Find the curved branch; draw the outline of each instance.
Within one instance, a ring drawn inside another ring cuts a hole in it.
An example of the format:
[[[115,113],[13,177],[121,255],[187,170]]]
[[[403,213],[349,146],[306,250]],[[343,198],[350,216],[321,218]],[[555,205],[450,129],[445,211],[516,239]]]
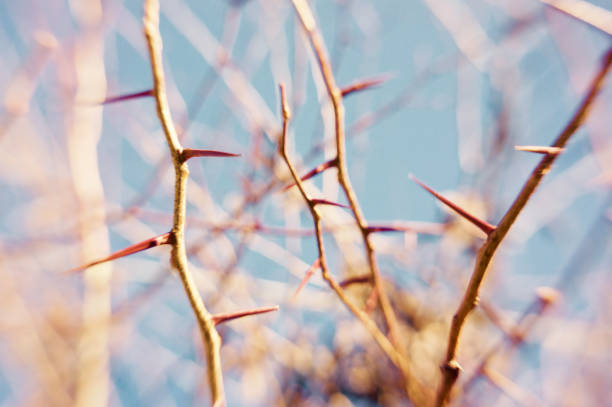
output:
[[[205,306],[188,267],[184,238],[186,202],[186,190],[189,171],[183,152],[183,148],[180,142],[171,116],[166,93],[162,59],[162,42],[159,30],[159,0],[146,0],[144,22],[145,32],[153,75],[154,85],[153,94],[156,104],[157,114],[161,123],[171,153],[173,166],[175,170],[175,191],[173,217],[171,263],[178,273],[183,284],[185,291],[195,315],[203,338],[203,342],[207,359],[207,371],[213,405],[217,407],[226,406],[220,357],[220,349],[221,341],[216,329],[214,319]]]

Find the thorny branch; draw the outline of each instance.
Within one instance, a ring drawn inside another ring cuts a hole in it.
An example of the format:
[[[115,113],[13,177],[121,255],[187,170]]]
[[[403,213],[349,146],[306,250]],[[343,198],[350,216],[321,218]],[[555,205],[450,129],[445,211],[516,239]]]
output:
[[[474,269],[463,298],[452,320],[449,336],[446,357],[441,369],[443,375],[436,401],[436,406],[442,406],[446,401],[459,375],[461,368],[456,358],[457,348],[462,327],[468,315],[477,305],[480,286],[486,274],[489,265],[498,247],[507,234],[510,228],[532,195],[542,179],[559,155],[557,150],[552,154],[545,155],[533,171],[520,192],[494,231],[490,233],[477,254]],[[603,63],[592,82],[587,93],[575,114],[551,146],[558,149],[563,149],[570,138],[584,122],[595,99],[612,64],[612,47],[604,56]]]
[[[373,247],[370,240],[370,234],[367,224],[360,207],[349,177],[346,160],[344,122],[344,108],[342,100],[342,90],[337,86],[321,35],[318,31],[311,11],[306,1],[302,0],[294,0],[293,3],[300,20],[309,38],[321,71],[327,91],[332,103],[334,112],[336,148],[336,166],[338,170],[338,180],[346,196],[358,227],[362,235],[368,262],[372,275],[375,289],[378,295],[382,311],[389,329],[389,333],[393,344],[401,353],[403,348],[396,317],[384,288],[382,279],[379,272]]]
[[[336,83],[322,37],[317,28],[311,9],[305,0],[293,0],[293,4],[300,21],[308,37],[320,69],[327,92],[333,106],[335,129],[336,157],[332,161],[338,169],[338,181],[346,196],[356,224],[360,230],[373,283],[372,298],[377,298],[389,331],[393,352],[385,351],[399,368],[404,380],[408,397],[417,404],[423,404],[428,395],[429,391],[420,384],[413,375],[405,355],[407,348],[405,338],[401,335],[398,321],[387,294],[384,288],[384,283],[379,271],[374,249],[370,239],[372,230],[368,226],[351,183],[347,167],[344,114],[343,92]],[[360,317],[362,311],[357,312],[352,310],[359,318],[373,335],[376,331],[368,326],[373,320]],[[341,298],[341,287],[334,282],[333,288]],[[299,185],[299,179],[296,172],[294,179],[295,183]],[[382,342],[376,337],[378,343],[382,346]],[[348,307],[348,300],[343,300]]]
[[[299,176],[293,164],[288,155],[286,145],[286,141],[291,114],[286,100],[284,86],[280,84],[281,111],[283,122],[282,132],[279,149],[282,156],[290,172],[295,183],[308,207],[314,222],[317,246],[319,254],[318,265],[322,271],[322,276],[350,311],[360,320],[392,362],[400,368],[406,368],[407,362],[386,337],[378,328],[372,319],[363,311],[348,297],[343,289],[333,278],[329,272],[323,240],[323,234],[321,224],[321,217],[316,207],[317,203],[309,197]]]
[[[144,24],[154,81],[154,87],[153,92],[156,103],[157,113],[163,128],[172,157],[172,161],[175,172],[175,190],[173,215],[171,263],[178,273],[182,282],[191,306],[194,312],[203,338],[207,362],[207,371],[212,400],[214,407],[220,407],[225,405],[225,398],[221,366],[220,353],[221,340],[215,327],[215,321],[205,306],[188,267],[184,236],[185,228],[186,190],[189,171],[182,147],[172,120],[166,94],[162,60],[162,42],[159,30],[159,0],[147,0],[145,4],[145,11]]]

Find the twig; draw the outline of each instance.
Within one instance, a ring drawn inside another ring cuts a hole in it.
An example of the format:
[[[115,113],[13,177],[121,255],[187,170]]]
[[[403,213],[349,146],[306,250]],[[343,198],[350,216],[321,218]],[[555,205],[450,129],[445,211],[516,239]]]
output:
[[[506,324],[499,324],[499,320],[498,316],[494,316],[495,322],[504,332],[504,336],[484,354],[471,375],[466,381],[462,389],[465,394],[476,382],[480,375],[484,374],[494,355],[502,350],[507,352],[517,347],[522,343],[538,321],[541,316],[554,304],[559,300],[560,294],[557,290],[549,287],[539,287],[536,292],[536,298],[527,306],[518,319],[511,327],[503,326]],[[490,314],[490,306],[486,314]],[[503,348],[508,343],[508,347]]]
[[[309,6],[305,0],[292,0],[297,14],[308,36],[319,66],[327,91],[332,103],[334,112],[335,130],[338,176],[338,180],[346,196],[358,227],[362,235],[368,262],[372,275],[375,289],[378,293],[380,303],[383,315],[388,326],[391,341],[401,354],[403,350],[403,342],[400,337],[397,319],[383,286],[383,282],[379,272],[373,247],[370,241],[370,235],[366,220],[363,215],[349,177],[346,160],[344,122],[344,109],[341,89],[337,86],[327,54],[324,48],[324,44]]]
[[[532,394],[525,390],[505,376],[497,371],[490,368],[484,368],[483,374],[488,380],[492,384],[503,392],[513,400],[523,406],[529,406],[533,407],[538,406],[544,406],[544,403]]]
[[[288,155],[286,147],[286,141],[289,122],[291,114],[286,100],[284,86],[280,84],[281,112],[283,119],[283,127],[279,149],[282,156],[291,174],[293,179],[309,209],[312,216],[315,228],[317,246],[319,255],[318,264],[322,271],[322,276],[349,310],[360,320],[392,362],[402,370],[407,369],[407,362],[386,337],[378,328],[373,320],[364,312],[357,307],[348,297],[341,286],[335,281],[329,272],[323,240],[321,221],[321,217],[316,208],[316,204],[309,196],[304,187],[295,168]]]
[[[479,250],[476,258],[474,270],[463,298],[452,320],[449,336],[445,361],[442,366],[443,377],[436,401],[436,406],[442,406],[446,401],[459,374],[460,367],[455,358],[461,330],[468,315],[477,306],[479,290],[489,265],[498,247],[544,176],[550,169],[558,155],[549,154],[544,156],[531,174],[513,203],[505,214],[495,230],[490,234]],[[551,147],[563,148],[571,137],[585,120],[594,101],[612,64],[612,47],[605,55],[602,66],[594,78],[586,95],[573,117],[553,143]]]
[[[171,263],[179,274],[191,306],[195,314],[203,339],[203,343],[207,359],[207,370],[212,402],[215,407],[226,406],[220,356],[221,341],[212,316],[205,307],[188,267],[184,236],[185,228],[186,190],[189,171],[178,136],[172,120],[166,93],[162,61],[162,42],[159,30],[159,0],[146,0],[145,9],[144,25],[154,82],[153,92],[156,103],[157,114],[162,125],[171,154],[173,166],[175,170],[175,191],[173,217]]]

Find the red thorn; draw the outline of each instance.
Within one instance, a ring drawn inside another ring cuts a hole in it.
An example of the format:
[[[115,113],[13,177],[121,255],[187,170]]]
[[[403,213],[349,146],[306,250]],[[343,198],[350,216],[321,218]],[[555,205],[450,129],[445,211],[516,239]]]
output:
[[[219,151],[211,150],[207,150],[193,149],[188,148],[183,150],[182,157],[183,161],[186,161],[191,158],[196,157],[235,157],[242,156],[239,154],[230,153]]]
[[[115,96],[106,98],[101,104],[104,105],[118,102],[125,101],[138,98],[145,97],[153,96],[153,91],[154,90],[150,89],[148,90],[130,94]]]
[[[323,163],[319,165],[300,178],[301,181],[305,181],[324,171],[329,168],[337,166],[337,158],[334,158]],[[283,188],[283,193],[297,184],[293,183]]]
[[[515,146],[515,150],[519,151],[523,151],[537,153],[541,154],[556,155],[560,154],[563,150],[564,149],[559,147],[539,146]]]
[[[319,269],[320,262],[320,258],[317,258],[315,261],[307,271],[299,286],[298,287],[292,297],[292,301],[294,301],[295,300],[297,296],[305,286],[310,277],[314,274],[314,272],[318,267]]]
[[[356,92],[368,89],[380,85],[389,79],[389,75],[387,75],[358,81],[345,87],[341,89],[341,93],[343,97],[345,97],[350,94]]]
[[[226,313],[212,315],[212,319],[215,325],[217,325],[231,320],[253,315],[277,311],[279,308],[278,304],[274,306],[255,308],[241,311]]]
[[[410,232],[424,234],[438,235],[443,234],[447,226],[444,224],[421,222],[411,222],[403,225],[399,224],[385,225],[369,225],[366,229],[369,233],[386,232]]]
[[[161,245],[169,244],[171,239],[171,231],[162,235],[152,238],[146,240],[123,249],[116,252],[106,257],[69,270],[68,272],[74,272],[81,271],[93,266],[123,257]]]
[[[339,284],[342,288],[346,288],[348,286],[353,284],[368,283],[372,281],[372,279],[371,275],[364,275],[362,276],[356,276],[348,278],[340,282]]]
[[[327,200],[323,199],[311,199],[311,201],[313,204],[328,205],[340,207],[348,209],[350,209],[350,207],[346,205]]]
[[[495,226],[492,225],[472,215],[465,210],[449,200],[419,180],[410,173],[410,178],[419,185],[433,195],[439,200],[470,222],[476,226],[488,235],[495,230]]]

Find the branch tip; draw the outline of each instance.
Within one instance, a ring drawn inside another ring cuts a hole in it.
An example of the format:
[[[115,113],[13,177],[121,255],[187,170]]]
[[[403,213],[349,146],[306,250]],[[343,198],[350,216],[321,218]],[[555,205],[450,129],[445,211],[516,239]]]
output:
[[[561,293],[557,290],[553,288],[544,286],[537,288],[536,293],[538,301],[543,305],[548,306],[557,303],[561,297]]]
[[[287,121],[291,118],[291,112],[286,99],[285,88],[283,83],[280,83],[279,86],[281,102],[281,112],[283,119]]]

